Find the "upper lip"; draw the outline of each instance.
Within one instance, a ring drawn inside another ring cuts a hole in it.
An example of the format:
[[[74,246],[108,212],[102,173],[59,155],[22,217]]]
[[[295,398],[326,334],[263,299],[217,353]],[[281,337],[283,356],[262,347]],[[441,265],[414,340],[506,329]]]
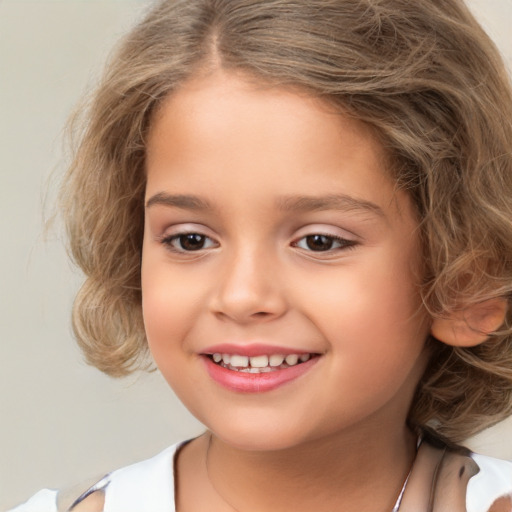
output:
[[[201,350],[201,354],[210,355],[215,353],[226,354],[233,354],[251,357],[261,355],[270,355],[277,354],[284,355],[295,354],[299,355],[317,353],[313,351],[301,349],[274,345],[254,343],[246,344],[226,343],[222,343],[207,347]]]

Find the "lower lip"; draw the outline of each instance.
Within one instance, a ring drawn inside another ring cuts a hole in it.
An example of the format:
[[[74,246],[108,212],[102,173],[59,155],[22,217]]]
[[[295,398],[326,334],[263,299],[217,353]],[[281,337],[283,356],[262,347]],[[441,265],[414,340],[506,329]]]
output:
[[[257,393],[271,391],[299,378],[310,370],[318,361],[320,357],[314,357],[308,361],[288,368],[275,370],[269,372],[256,374],[230,370],[213,362],[209,357],[203,356],[207,371],[212,379],[222,386],[232,391],[247,393]]]

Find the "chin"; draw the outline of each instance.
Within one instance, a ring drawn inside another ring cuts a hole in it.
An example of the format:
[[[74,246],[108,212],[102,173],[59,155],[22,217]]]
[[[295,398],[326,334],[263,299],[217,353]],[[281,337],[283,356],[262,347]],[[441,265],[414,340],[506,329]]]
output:
[[[250,451],[280,451],[290,449],[305,443],[310,442],[317,438],[323,437],[324,433],[316,432],[318,433],[309,432],[303,423],[299,422],[293,422],[289,423],[284,421],[278,422],[274,420],[262,421],[246,421],[245,417],[238,421],[215,421],[203,422],[213,434],[216,437],[226,444],[239,450]]]
[[[223,442],[238,450],[260,452],[272,452],[290,449],[300,444],[299,439],[294,438],[284,432],[275,432],[275,428],[273,432],[263,431],[255,432],[251,430],[240,431],[218,432],[212,430],[212,433]]]

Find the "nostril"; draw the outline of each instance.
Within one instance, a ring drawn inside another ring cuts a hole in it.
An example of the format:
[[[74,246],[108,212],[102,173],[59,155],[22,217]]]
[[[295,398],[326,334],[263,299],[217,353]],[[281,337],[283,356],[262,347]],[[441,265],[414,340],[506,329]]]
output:
[[[213,292],[209,307],[211,312],[219,318],[224,320],[229,319],[239,323],[250,322],[260,322],[265,321],[282,316],[288,307],[281,289],[276,285],[273,287],[262,286],[260,282],[251,284],[247,279],[241,285],[239,280],[232,279],[228,279],[223,281],[221,286]]]

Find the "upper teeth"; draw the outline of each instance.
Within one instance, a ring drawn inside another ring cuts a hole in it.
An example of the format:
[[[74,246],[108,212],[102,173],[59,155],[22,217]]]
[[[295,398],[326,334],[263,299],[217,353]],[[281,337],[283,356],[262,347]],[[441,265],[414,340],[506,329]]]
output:
[[[249,366],[253,368],[277,367],[285,363],[289,366],[293,366],[301,362],[305,362],[309,360],[311,356],[310,354],[287,354],[289,355],[275,354],[269,355],[247,356],[235,354],[228,354],[214,353],[212,356],[214,362],[218,363],[222,362],[226,365],[237,368],[244,368]]]

